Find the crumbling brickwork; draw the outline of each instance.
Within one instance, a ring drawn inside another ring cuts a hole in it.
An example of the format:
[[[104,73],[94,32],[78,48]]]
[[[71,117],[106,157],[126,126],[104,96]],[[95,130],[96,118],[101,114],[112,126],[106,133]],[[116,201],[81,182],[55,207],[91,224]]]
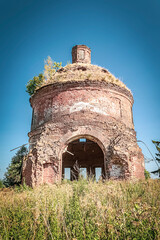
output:
[[[95,172],[95,167],[102,167],[103,178],[108,179],[123,179],[144,178],[144,158],[140,148],[137,144],[136,135],[134,128],[132,112],[133,98],[131,92],[125,88],[110,82],[88,79],[81,81],[75,81],[56,82],[42,87],[31,97],[30,102],[33,109],[31,132],[29,133],[30,143],[30,152],[23,166],[23,179],[28,185],[33,186],[45,183],[51,183],[60,182],[63,177],[65,167],[69,167],[73,168],[73,161],[81,160],[81,167],[86,167],[88,173],[90,168],[93,175]],[[84,143],[84,149],[78,145],[74,148],[73,144],[78,144],[77,140],[82,138],[87,139],[86,146]],[[67,152],[69,148],[74,151],[73,156]],[[91,144],[87,151],[87,144]]]

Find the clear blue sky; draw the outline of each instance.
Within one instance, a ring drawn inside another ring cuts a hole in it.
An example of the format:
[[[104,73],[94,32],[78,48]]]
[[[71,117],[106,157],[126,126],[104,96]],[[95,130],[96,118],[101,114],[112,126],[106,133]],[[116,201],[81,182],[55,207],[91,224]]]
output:
[[[1,83],[0,88],[0,108],[1,112],[0,123],[0,179],[2,177],[15,152],[10,152],[11,149],[28,142],[28,138],[27,134],[30,130],[31,118],[31,108],[29,102],[29,97],[25,90],[25,86],[29,79],[43,71],[44,61],[49,54],[56,61],[62,61],[63,67],[69,60],[71,63],[71,50],[74,45],[79,44],[85,44],[92,49],[92,63],[106,68],[117,77],[121,79],[131,90],[135,101],[133,109],[135,128],[137,134],[137,138],[146,142],[153,154],[157,151],[150,140],[160,140],[160,108],[159,104],[160,98],[160,0],[129,0],[105,0],[91,1],[83,0],[79,1],[71,0],[62,1],[46,0],[0,0],[0,71],[1,75],[0,79]],[[146,165],[147,169],[151,170],[157,167],[152,163]],[[141,145],[144,154],[149,157],[150,156],[145,147]]]

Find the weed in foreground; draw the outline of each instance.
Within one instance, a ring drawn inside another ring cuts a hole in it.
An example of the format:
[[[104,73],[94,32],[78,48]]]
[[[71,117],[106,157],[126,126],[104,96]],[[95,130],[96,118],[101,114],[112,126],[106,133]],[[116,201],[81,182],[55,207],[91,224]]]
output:
[[[45,185],[32,189],[25,186],[14,189],[4,189],[0,191],[0,239],[37,239],[53,239],[57,240],[74,239],[80,240],[85,239],[103,240],[110,239],[132,239],[141,240],[160,239],[160,180],[153,180],[132,182],[126,181],[110,181],[102,182],[86,181],[83,178],[79,181],[67,182],[57,185]]]

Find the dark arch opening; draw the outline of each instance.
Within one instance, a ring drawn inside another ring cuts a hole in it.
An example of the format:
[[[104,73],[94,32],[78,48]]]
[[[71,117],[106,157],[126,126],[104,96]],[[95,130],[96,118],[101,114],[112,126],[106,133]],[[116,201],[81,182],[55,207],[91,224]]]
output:
[[[101,178],[105,178],[104,157],[103,151],[102,150],[97,143],[84,137],[85,138],[81,138],[74,140],[68,144],[66,151],[63,153],[62,158],[62,177],[67,179],[74,180],[78,180],[81,174],[84,178],[91,177],[95,177],[96,179],[97,180]]]

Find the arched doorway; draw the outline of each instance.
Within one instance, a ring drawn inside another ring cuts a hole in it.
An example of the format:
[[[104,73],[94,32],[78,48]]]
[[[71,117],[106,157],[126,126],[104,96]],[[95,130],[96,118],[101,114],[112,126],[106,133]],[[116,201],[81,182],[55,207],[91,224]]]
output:
[[[62,177],[63,179],[76,180],[78,180],[81,174],[84,178],[91,177],[95,177],[96,179],[97,180],[101,178],[105,178],[104,156],[103,152],[99,145],[95,142],[85,137],[81,137],[77,139],[70,142],[67,147],[65,152],[63,153],[62,158]]]

